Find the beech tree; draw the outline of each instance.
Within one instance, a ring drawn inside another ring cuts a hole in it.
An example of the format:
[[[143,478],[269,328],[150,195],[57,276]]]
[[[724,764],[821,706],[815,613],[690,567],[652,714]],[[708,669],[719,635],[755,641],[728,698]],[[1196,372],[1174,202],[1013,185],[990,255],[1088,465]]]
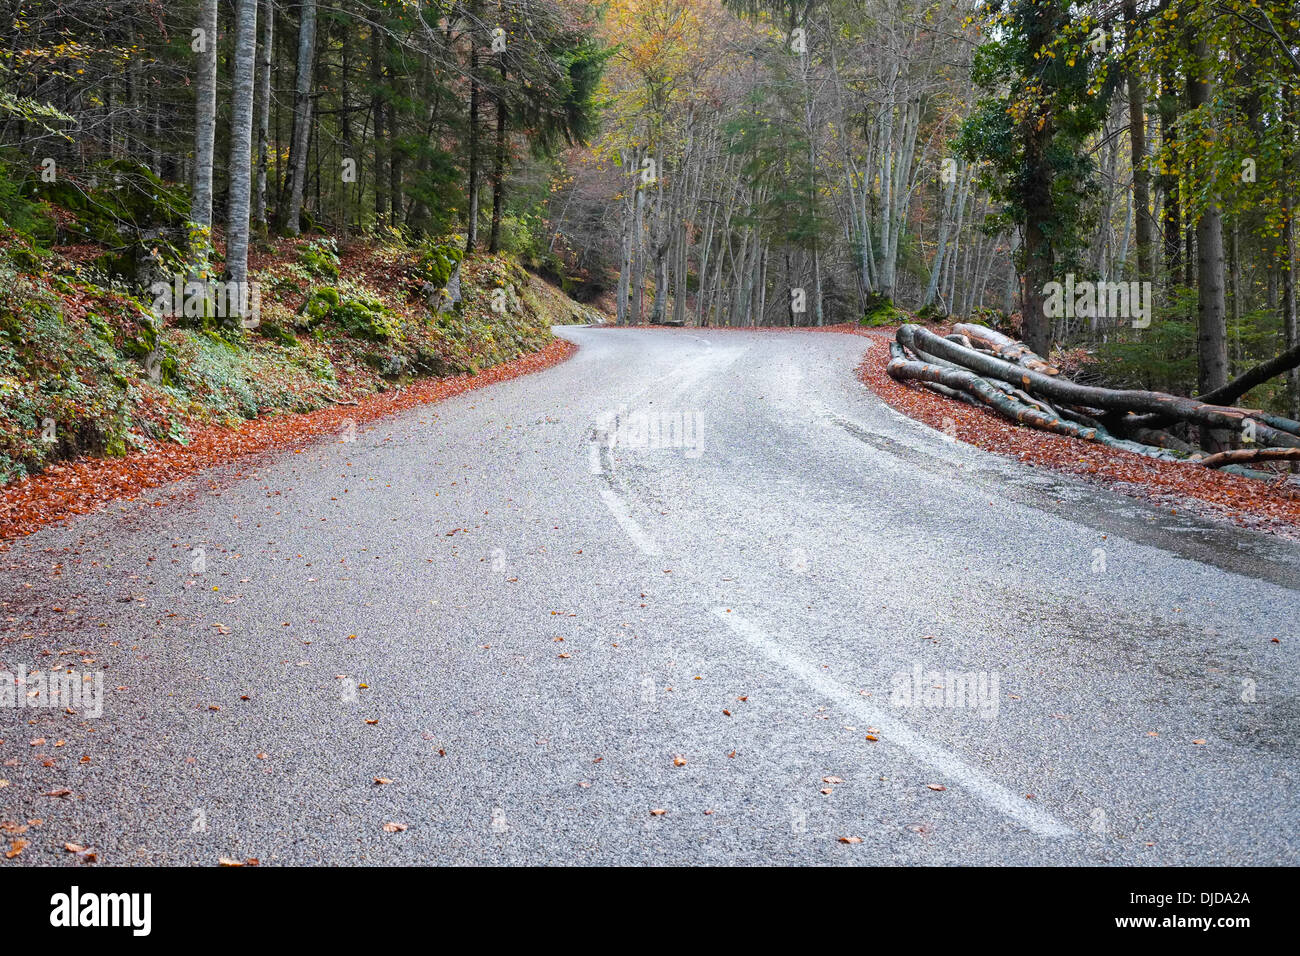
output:
[[[258,0],[237,0],[232,61],[232,87],[230,124],[229,177],[226,225],[226,276],[232,283],[245,284],[248,278],[248,252],[250,221],[251,171],[251,138],[253,121],[254,89]]]

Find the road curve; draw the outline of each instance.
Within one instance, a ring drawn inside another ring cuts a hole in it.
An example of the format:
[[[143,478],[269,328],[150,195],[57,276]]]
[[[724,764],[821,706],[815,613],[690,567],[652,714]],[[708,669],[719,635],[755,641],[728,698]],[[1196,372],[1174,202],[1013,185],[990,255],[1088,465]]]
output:
[[[0,822],[36,820],[12,865],[77,862],[64,842],[94,846],[103,864],[216,863],[220,857],[287,863],[1295,864],[1300,545],[1194,518],[986,454],[897,415],[854,378],[867,338],[804,332],[562,328],[581,351],[564,365],[362,427],[355,438],[237,463],[15,543],[0,558],[0,666],[104,674],[103,716],[34,707],[0,709]]]

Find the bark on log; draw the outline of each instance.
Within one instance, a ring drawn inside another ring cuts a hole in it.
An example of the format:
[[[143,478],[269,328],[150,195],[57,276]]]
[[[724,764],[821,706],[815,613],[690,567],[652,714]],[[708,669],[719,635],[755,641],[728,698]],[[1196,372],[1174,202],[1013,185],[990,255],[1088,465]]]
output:
[[[1197,397],[1201,401],[1214,404],[1231,403],[1256,386],[1272,378],[1285,373],[1294,368],[1300,366],[1300,345],[1296,345],[1273,359],[1255,366],[1220,387]]]
[[[1275,461],[1279,460],[1300,461],[1300,448],[1251,448],[1221,452],[1201,459],[1200,463],[1211,468],[1219,468],[1227,465],[1266,461]]]
[[[1095,437],[1096,430],[1055,418],[1034,407],[1026,405],[1014,399],[975,373],[960,368],[949,368],[899,357],[892,359],[887,368],[888,373],[897,380],[939,384],[951,389],[970,394],[1012,422],[1029,425],[1059,434],[1091,440]]]
[[[926,388],[946,398],[958,401],[979,408],[985,407],[975,398],[964,392],[953,389],[941,384],[932,382],[921,382]]]
[[[1197,449],[1189,443],[1166,431],[1142,426],[1133,417],[1119,420],[1112,425],[1113,431],[1121,436],[1149,445],[1178,451],[1190,454],[1195,453]]]
[[[1060,375],[1060,370],[1029,349],[1026,345],[988,327],[976,324],[961,323],[954,325],[954,333],[965,335],[979,348],[991,351],[1004,360],[1033,369],[1048,375]]]

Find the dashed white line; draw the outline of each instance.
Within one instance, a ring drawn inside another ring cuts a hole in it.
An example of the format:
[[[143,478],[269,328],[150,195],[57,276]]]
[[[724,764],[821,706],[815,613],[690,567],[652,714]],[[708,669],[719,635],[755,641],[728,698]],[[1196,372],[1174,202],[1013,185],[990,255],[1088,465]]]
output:
[[[648,556],[656,556],[661,555],[662,551],[658,545],[649,535],[645,533],[632,517],[623,502],[611,491],[607,489],[600,489],[600,495],[607,508],[637,548],[644,554]]]
[[[712,612],[727,624],[731,630],[772,661],[792,673],[823,696],[862,720],[882,730],[882,739],[900,747],[985,803],[1039,835],[1057,838],[1071,836],[1073,831],[1048,813],[1026,802],[1026,798],[1011,791],[949,752],[925,740],[906,724],[871,708],[862,697],[835,682],[770,638],[756,625],[732,611],[716,607]]]

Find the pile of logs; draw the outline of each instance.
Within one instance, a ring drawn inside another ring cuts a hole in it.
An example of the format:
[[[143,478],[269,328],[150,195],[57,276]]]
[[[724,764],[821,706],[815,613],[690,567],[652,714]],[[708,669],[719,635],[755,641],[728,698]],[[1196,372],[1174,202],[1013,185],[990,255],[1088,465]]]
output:
[[[943,396],[987,409],[1017,423],[1169,461],[1189,462],[1255,477],[1276,477],[1245,466],[1266,461],[1300,461],[1300,422],[1257,410],[1213,403],[1226,396],[1237,398],[1250,386],[1235,390],[1258,376],[1255,369],[1202,398],[1187,398],[1160,392],[1103,388],[1074,382],[1021,343],[983,325],[958,324],[944,337],[914,324],[902,325],[891,345],[890,375],[898,381],[914,382]]]

